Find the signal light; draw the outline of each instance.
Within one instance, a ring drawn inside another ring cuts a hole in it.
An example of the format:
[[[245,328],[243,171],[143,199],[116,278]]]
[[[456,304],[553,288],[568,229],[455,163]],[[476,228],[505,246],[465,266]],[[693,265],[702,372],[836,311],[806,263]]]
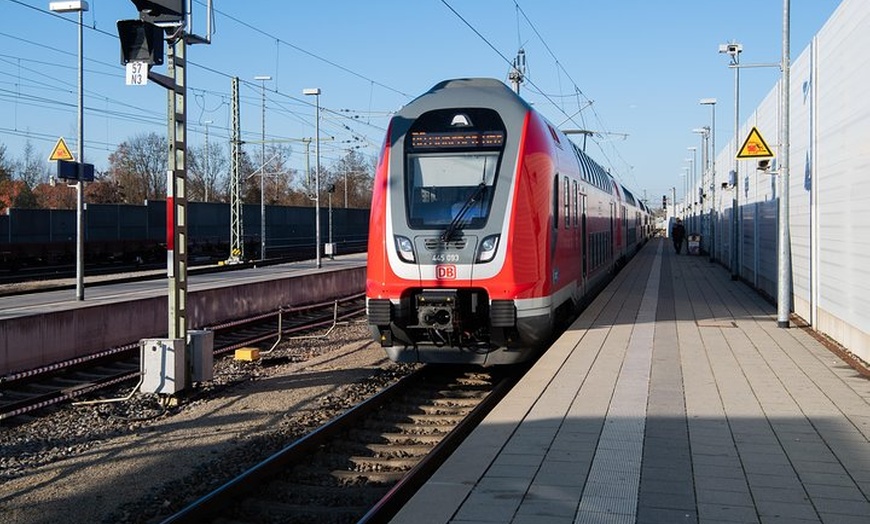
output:
[[[132,0],[139,12],[141,20],[153,23],[166,23],[168,24],[181,22],[184,17],[184,4],[185,0]]]
[[[667,196],[665,195],[663,195],[662,200],[662,209],[667,210]]]
[[[145,62],[151,65],[163,65],[163,30],[155,24],[140,20],[118,20],[117,25],[121,47],[121,63],[125,65],[130,62]]]

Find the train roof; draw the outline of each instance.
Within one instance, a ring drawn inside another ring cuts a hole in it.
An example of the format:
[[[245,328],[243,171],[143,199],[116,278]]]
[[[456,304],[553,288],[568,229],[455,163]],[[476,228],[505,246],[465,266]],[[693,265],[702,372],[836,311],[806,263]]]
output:
[[[435,85],[428,91],[410,102],[399,111],[396,116],[400,118],[414,119],[431,110],[450,108],[463,108],[474,107],[491,108],[499,113],[507,126],[511,127],[521,125],[527,112],[533,108],[501,81],[491,78],[462,78],[442,81]]]

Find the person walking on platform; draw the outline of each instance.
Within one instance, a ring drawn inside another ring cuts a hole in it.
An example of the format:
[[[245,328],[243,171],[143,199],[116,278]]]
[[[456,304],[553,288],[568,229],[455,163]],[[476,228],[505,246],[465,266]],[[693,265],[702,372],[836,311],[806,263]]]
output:
[[[673,226],[672,225],[671,235],[675,250],[676,254],[680,254],[681,252],[683,241],[685,237],[685,229],[681,221],[681,219],[677,218]]]

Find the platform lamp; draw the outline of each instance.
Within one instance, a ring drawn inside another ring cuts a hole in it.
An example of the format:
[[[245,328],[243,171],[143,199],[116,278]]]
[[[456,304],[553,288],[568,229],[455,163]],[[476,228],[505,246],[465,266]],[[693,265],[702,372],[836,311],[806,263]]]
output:
[[[320,198],[320,134],[319,130],[320,110],[319,97],[321,93],[320,88],[307,88],[303,90],[303,95],[310,96],[315,96],[316,104],[315,143],[315,155],[316,159],[315,164],[315,229],[316,253],[316,268],[322,268],[320,249],[321,250]]]
[[[84,223],[83,210],[84,206],[83,175],[84,164],[83,151],[83,28],[83,13],[89,10],[88,2],[81,0],[63,1],[50,2],[49,7],[50,11],[60,13],[78,12],[78,107],[77,111],[78,127],[77,149],[78,175],[78,181],[76,185],[76,229],[77,233],[76,256],[76,294],[77,300],[84,301]]]
[[[739,221],[739,192],[737,154],[740,146],[739,139],[739,60],[742,49],[742,44],[734,42],[726,44],[720,44],[718,53],[730,55],[731,60],[729,67],[734,68],[734,147],[732,179],[733,183],[732,218],[731,265],[731,280],[739,280],[739,244],[740,240]]]
[[[710,239],[709,246],[709,258],[710,262],[714,262],[715,258],[714,252],[715,248],[716,220],[717,220],[716,211],[716,160],[715,131],[715,107],[717,102],[716,98],[703,98],[698,102],[702,105],[709,105],[711,109],[710,142],[709,154],[710,170],[710,192],[711,190],[710,201],[709,234]]]

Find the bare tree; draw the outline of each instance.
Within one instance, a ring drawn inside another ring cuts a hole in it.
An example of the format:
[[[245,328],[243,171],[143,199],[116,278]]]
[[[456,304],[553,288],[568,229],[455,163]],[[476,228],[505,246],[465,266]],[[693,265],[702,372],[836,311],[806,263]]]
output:
[[[215,145],[210,146],[207,151],[204,145],[199,147],[193,147],[188,150],[188,165],[189,199],[206,202],[227,201],[226,192],[222,189],[226,187],[229,169],[229,160],[223,148]]]
[[[24,147],[23,156],[18,166],[18,179],[22,180],[28,187],[32,189],[42,182],[47,181],[48,177],[48,171],[46,163],[36,152],[31,141],[27,140]]]
[[[166,198],[166,176],[168,149],[166,138],[153,132],[145,134],[140,134],[120,144],[116,150],[109,157],[108,178],[120,187],[123,195],[123,202],[129,203],[140,204],[147,200],[158,200]]]
[[[327,175],[328,184],[335,184],[335,191],[333,195],[333,204],[343,206],[346,201],[349,208],[365,208],[370,206],[374,170],[371,161],[357,150],[350,150],[332,166]]]
[[[6,157],[6,144],[0,144],[0,182],[11,179],[13,175],[14,170],[14,166],[12,161]]]

